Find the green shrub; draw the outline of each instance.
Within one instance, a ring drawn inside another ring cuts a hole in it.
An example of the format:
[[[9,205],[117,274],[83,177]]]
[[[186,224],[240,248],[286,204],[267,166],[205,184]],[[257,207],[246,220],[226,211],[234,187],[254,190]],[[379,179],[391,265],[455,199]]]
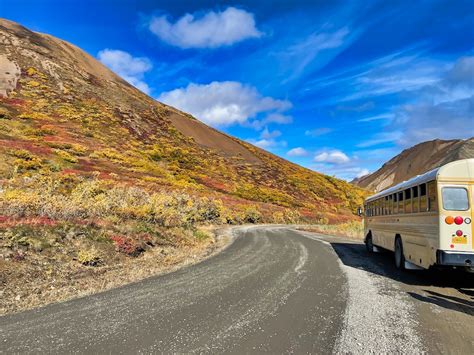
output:
[[[205,240],[211,237],[210,236],[210,235],[205,232],[201,230],[198,229],[193,232],[193,234],[194,238],[200,241]]]

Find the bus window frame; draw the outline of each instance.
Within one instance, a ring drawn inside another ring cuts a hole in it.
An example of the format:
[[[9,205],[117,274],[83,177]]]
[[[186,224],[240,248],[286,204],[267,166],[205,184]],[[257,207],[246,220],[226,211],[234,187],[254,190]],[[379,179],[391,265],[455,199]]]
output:
[[[410,188],[412,189],[411,193],[412,197],[412,213],[416,213],[420,212],[420,206],[419,185],[417,185]],[[415,190],[416,192],[416,201],[415,198]],[[415,208],[416,205],[416,210]]]
[[[427,212],[429,211],[428,200],[428,193],[427,184],[426,182],[419,185],[419,212]],[[426,208],[422,209],[422,197],[426,198],[425,199],[425,207]],[[424,186],[424,195],[422,195],[422,190],[423,190],[422,186]]]
[[[405,213],[404,198],[404,190],[397,192],[398,196],[398,214],[403,214]]]

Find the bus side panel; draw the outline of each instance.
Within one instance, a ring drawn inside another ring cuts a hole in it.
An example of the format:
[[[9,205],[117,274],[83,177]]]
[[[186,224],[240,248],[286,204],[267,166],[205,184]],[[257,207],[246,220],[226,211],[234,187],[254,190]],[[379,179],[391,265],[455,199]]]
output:
[[[422,213],[408,214],[401,216],[400,215],[398,229],[403,242],[405,256],[406,260],[416,265],[426,268],[436,263],[436,253],[439,243],[439,231],[438,214],[436,213]]]
[[[374,244],[388,250],[394,251],[394,246],[395,238],[398,234],[402,239],[406,260],[418,265],[426,268],[432,265],[436,262],[436,252],[439,242],[439,232],[438,213],[416,213],[410,214],[369,217],[367,227],[372,233]]]

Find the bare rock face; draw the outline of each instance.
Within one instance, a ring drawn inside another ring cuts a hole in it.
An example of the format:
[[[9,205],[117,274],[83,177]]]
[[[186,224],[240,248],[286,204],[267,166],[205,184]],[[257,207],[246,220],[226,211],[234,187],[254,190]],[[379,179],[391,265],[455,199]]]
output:
[[[20,67],[14,62],[9,60],[6,56],[0,54],[0,96],[7,97],[8,93],[15,89],[19,78],[21,73]]]
[[[423,173],[453,161],[463,159],[474,158],[474,137],[464,140],[435,140],[424,142],[407,149],[387,162],[378,170],[373,173],[354,180],[353,184],[378,192]]]

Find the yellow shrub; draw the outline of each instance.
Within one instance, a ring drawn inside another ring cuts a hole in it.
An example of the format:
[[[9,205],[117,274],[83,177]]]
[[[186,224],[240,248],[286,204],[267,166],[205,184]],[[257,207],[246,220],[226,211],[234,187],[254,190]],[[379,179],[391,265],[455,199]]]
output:
[[[104,263],[100,254],[97,250],[93,249],[89,249],[91,250],[81,250],[78,252],[77,259],[80,263],[86,266],[99,266]]]
[[[40,83],[36,81],[32,80],[31,80],[27,82],[27,85],[30,87],[36,87],[40,86]]]
[[[77,163],[78,161],[78,159],[67,152],[63,150],[58,149],[54,149],[54,151],[59,157],[67,162],[72,163]]]
[[[35,68],[31,67],[29,67],[26,71],[27,75],[30,76],[34,76],[37,72]]]

